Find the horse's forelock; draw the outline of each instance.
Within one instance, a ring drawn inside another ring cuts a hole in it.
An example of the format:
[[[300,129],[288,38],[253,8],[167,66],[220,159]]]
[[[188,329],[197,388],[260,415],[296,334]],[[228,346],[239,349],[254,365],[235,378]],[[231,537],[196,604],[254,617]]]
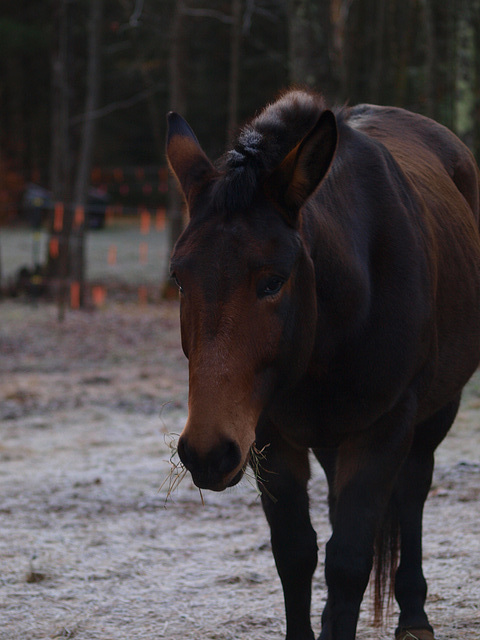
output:
[[[220,174],[214,189],[215,206],[220,210],[235,211],[248,209],[251,205],[259,187],[270,173],[281,163],[284,158],[312,128],[325,107],[323,99],[320,95],[303,91],[291,91],[282,96],[279,100],[268,106],[241,130],[233,149],[227,152],[218,163]]]

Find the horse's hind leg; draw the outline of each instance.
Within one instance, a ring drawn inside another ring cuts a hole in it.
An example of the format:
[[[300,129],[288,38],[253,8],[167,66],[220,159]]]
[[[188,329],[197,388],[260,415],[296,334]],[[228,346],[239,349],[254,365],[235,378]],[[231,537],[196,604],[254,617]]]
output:
[[[458,409],[460,397],[447,405],[435,415],[418,426],[411,450],[400,471],[394,492],[394,498],[398,511],[400,531],[400,564],[396,574],[395,585],[395,595],[400,607],[399,623],[396,633],[397,640],[409,640],[413,635],[421,640],[434,640],[433,632],[424,609],[427,590],[427,586],[422,569],[422,523],[423,509],[431,484],[434,462],[434,450],[445,436],[454,420]]]
[[[332,479],[334,458],[326,459],[319,455],[334,493],[330,501],[332,528],[332,535],[326,546],[325,567],[325,576],[328,589],[328,598],[322,617],[322,630],[319,640],[355,640],[360,607],[373,564],[375,537],[392,494],[398,472],[409,451],[413,434],[413,421],[417,406],[414,393],[407,391],[392,410],[380,418],[372,429],[355,432],[343,441],[336,452],[335,473]]]

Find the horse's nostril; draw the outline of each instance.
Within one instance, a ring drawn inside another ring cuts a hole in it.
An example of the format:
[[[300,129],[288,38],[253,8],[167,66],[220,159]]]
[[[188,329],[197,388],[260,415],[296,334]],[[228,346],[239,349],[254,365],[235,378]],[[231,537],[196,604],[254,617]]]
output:
[[[229,473],[238,467],[241,461],[241,454],[239,446],[233,441],[227,440],[219,446],[215,454],[217,458],[218,470],[219,473],[225,475]]]
[[[213,487],[222,483],[225,477],[227,476],[239,466],[241,461],[241,452],[239,446],[232,440],[225,440],[218,444],[208,451],[205,455],[199,456],[193,447],[189,445],[187,438],[181,437],[178,442],[178,454],[180,459],[183,464],[192,474],[195,483],[203,488]]]
[[[196,457],[194,452],[188,444],[185,438],[180,437],[177,447],[177,452],[180,459],[182,463],[187,469],[191,471]]]

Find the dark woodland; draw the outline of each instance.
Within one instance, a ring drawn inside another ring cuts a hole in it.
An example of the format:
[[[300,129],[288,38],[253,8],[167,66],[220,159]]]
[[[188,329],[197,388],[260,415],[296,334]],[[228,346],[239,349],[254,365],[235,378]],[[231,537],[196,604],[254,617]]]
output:
[[[0,19],[0,223],[11,223],[25,215],[21,205],[27,184],[34,183],[49,190],[53,200],[66,203],[65,234],[70,234],[75,207],[85,204],[90,186],[107,190],[110,203],[129,207],[166,205],[172,239],[177,237],[181,227],[180,204],[172,189],[154,188],[153,193],[141,191],[139,183],[146,176],[154,184],[165,179],[165,114],[170,110],[178,111],[189,121],[210,158],[220,155],[243,123],[287,87],[298,86],[316,89],[331,106],[367,102],[404,107],[432,117],[450,128],[480,157],[480,0],[259,0],[54,0],[47,2],[22,0],[3,4]],[[81,247],[68,268],[82,272],[83,256]],[[118,175],[129,184],[128,193],[118,190]]]

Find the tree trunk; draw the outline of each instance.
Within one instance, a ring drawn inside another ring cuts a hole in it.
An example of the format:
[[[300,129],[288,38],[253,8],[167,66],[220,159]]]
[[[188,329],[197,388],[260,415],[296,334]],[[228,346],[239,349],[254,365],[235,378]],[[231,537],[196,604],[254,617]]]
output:
[[[183,115],[186,111],[186,94],[184,82],[185,72],[185,58],[186,52],[183,2],[178,0],[175,5],[171,34],[171,39],[169,63],[169,75],[170,109]],[[169,254],[172,250],[183,229],[183,200],[179,192],[174,178],[170,174],[168,188],[168,210],[169,232]],[[172,284],[167,272],[162,292],[164,297],[169,298],[177,295],[176,288]]]
[[[68,245],[71,222],[71,209],[69,205],[71,201],[71,160],[69,126],[69,70],[70,66],[69,51],[70,30],[68,8],[69,0],[58,0],[57,9],[58,37],[58,44],[53,56],[52,83],[52,148],[51,171],[51,190],[54,203],[61,203],[63,213],[55,219],[54,211],[52,213],[49,252],[47,259],[47,275],[56,286],[58,301],[58,314],[59,320],[63,320],[65,303],[68,269]]]
[[[330,17],[327,24],[331,24],[331,28],[327,32],[331,32],[331,56],[334,62],[331,66],[335,77],[337,78],[337,97],[343,101],[346,97],[350,98],[349,92],[348,63],[348,48],[347,43],[348,23],[350,11],[353,0],[328,0]],[[356,47],[360,47],[359,43],[355,42]]]
[[[85,250],[84,250],[86,210],[93,152],[95,138],[96,120],[94,113],[98,106],[99,98],[101,53],[101,37],[103,10],[103,0],[90,0],[90,13],[88,29],[88,51],[86,95],[84,121],[73,195],[73,210],[83,209],[84,215],[76,219],[72,228],[71,247],[71,271],[72,279],[80,286],[79,297],[79,303],[83,306],[84,298],[85,266]]]
[[[229,93],[229,104],[227,130],[227,142],[231,143],[238,125],[239,98],[240,58],[241,36],[241,0],[232,0],[232,28],[230,58]]]
[[[155,82],[152,77],[152,73],[146,61],[145,54],[145,43],[142,37],[145,34],[139,32],[140,21],[144,7],[144,0],[135,0],[135,4],[132,12],[132,4],[130,0],[121,0],[120,3],[123,9],[125,18],[131,28],[128,31],[131,43],[135,53],[138,69],[145,89],[147,93],[146,98],[147,108],[151,126],[151,130],[155,143],[155,147],[159,155],[162,153],[163,129],[163,119],[160,114],[155,98],[154,91]]]
[[[344,50],[343,46],[344,28],[350,5],[352,0],[326,0],[316,3],[306,0],[289,0],[287,7],[288,33],[289,42],[288,47],[289,79],[293,85],[301,85],[313,88],[325,94],[329,101],[343,100]]]
[[[429,116],[452,129],[454,120],[454,109],[453,98],[455,94],[455,74],[456,70],[455,63],[456,26],[454,12],[450,2],[442,0],[425,0],[425,12],[427,32],[427,108]]]
[[[301,84],[312,87],[316,84],[315,69],[312,64],[311,53],[314,48],[313,43],[314,38],[313,27],[309,14],[309,7],[310,3],[306,0],[290,0],[288,5],[289,53],[288,57],[289,63],[289,78],[291,83],[295,85]]]
[[[473,104],[472,114],[473,128],[473,151],[478,163],[480,163],[480,0],[474,0],[472,4],[473,47],[474,73]]]
[[[69,30],[67,9],[69,0],[58,0],[57,8],[58,42],[57,48],[53,55],[52,66],[52,117],[51,121],[52,133],[52,149],[50,174],[52,196],[55,201],[65,202],[70,195],[70,169],[69,126],[69,81],[68,77],[69,57]]]
[[[377,3],[374,15],[371,19],[375,21],[375,35],[374,58],[372,65],[372,69],[370,87],[370,100],[374,103],[379,103],[381,100],[381,94],[382,84],[385,82],[384,77],[384,58],[385,54],[384,45],[384,40],[386,24],[386,11],[387,7],[385,1],[381,0]]]

